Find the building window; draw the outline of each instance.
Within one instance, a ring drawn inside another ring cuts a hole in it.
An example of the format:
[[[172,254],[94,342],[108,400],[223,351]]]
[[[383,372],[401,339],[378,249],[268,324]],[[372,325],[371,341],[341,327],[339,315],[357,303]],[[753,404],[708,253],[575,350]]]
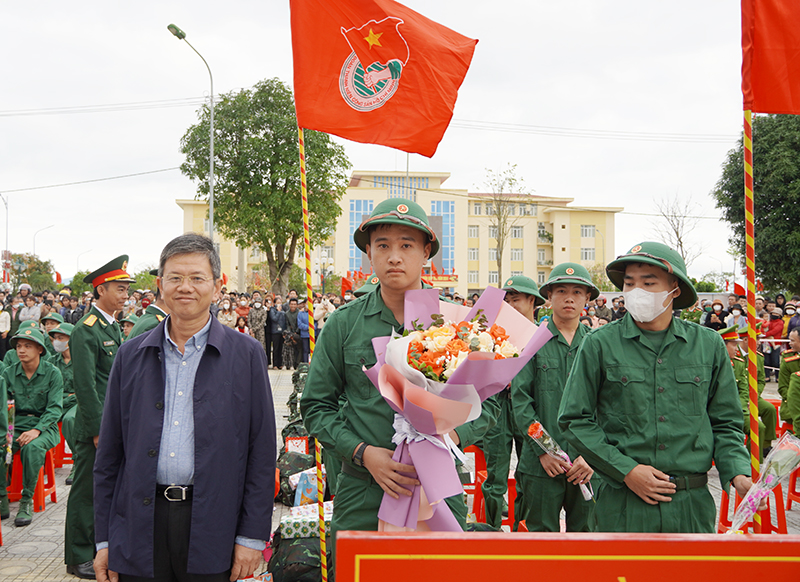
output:
[[[581,248],[581,261],[595,261],[595,248],[591,247],[589,248]]]
[[[541,285],[545,284],[546,280],[546,276],[544,271],[538,271],[537,281],[539,285]]]
[[[498,255],[497,250],[499,250],[495,247],[491,247],[490,249],[489,247],[489,260],[492,261],[496,261]]]
[[[475,261],[479,260],[479,249],[477,248],[469,248],[468,251],[468,260]]]
[[[469,225],[468,228],[468,238],[479,238],[479,227],[476,225]]]
[[[511,275],[512,277],[521,276],[523,275],[523,272],[521,271],[511,271]]]
[[[479,272],[477,271],[468,271],[468,283],[471,284],[478,284],[479,282]]]
[[[536,204],[530,204],[528,207],[528,214],[532,216],[534,216],[538,215],[538,205]]]
[[[455,227],[455,201],[431,201],[431,216],[442,216],[441,262],[442,268],[445,273],[454,273],[454,249]]]
[[[512,226],[511,231],[511,238],[518,239],[522,239],[523,237],[523,231],[524,227],[520,226]]]
[[[486,203],[486,214],[487,216],[495,214],[494,213],[494,208],[492,203]]]
[[[498,271],[489,271],[489,284],[498,284],[499,280],[498,273]]]
[[[330,245],[330,246],[322,246],[321,253],[322,258],[326,258],[329,259],[329,262],[332,262],[334,257],[334,246]]]
[[[516,214],[516,205],[514,204],[509,204],[509,213],[511,216],[515,216]],[[520,206],[520,214],[522,214],[522,209]]]
[[[581,238],[595,238],[595,225],[581,225]]]
[[[544,263],[546,259],[546,253],[545,249],[538,249],[537,254],[537,260],[539,264],[544,264]]]
[[[497,237],[497,227],[495,226],[490,226],[489,229],[489,238],[493,238],[496,239]]]
[[[477,215],[481,215],[482,211],[481,204],[479,203],[475,203],[474,206],[474,214]]]
[[[378,188],[386,188],[388,191],[388,198],[400,197],[416,201],[416,189],[429,189],[429,177],[410,177],[406,181],[406,176],[373,176],[373,187]]]
[[[350,200],[349,217],[349,240],[348,265],[348,270],[355,271],[362,269],[362,253],[353,240],[353,234],[357,228],[361,225],[364,215],[370,215],[373,209],[373,200]],[[369,271],[369,265],[365,265]]]
[[[514,261],[522,261],[523,259],[523,249],[521,248],[512,248],[511,251],[511,260]]]

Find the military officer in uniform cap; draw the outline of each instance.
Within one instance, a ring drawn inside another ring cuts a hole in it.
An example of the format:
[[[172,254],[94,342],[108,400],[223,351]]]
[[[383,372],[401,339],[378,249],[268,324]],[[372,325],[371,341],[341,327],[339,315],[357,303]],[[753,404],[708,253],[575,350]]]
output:
[[[503,519],[504,496],[507,490],[512,448],[515,448],[518,460],[523,448],[522,438],[526,431],[518,431],[514,418],[509,386],[496,396],[500,409],[496,424],[489,430],[480,444],[485,456],[487,469],[487,478],[482,487],[485,505],[486,523],[499,530]],[[539,291],[537,284],[528,277],[517,275],[509,278],[503,287],[506,292],[505,301],[533,323],[535,308],[545,302]],[[522,487],[517,487],[516,500],[508,500],[514,503],[516,521],[519,521],[524,503]]]
[[[573,446],[602,477],[596,496],[595,512],[597,531],[685,533],[714,533],[716,506],[707,486],[707,472],[715,462],[723,488],[732,483],[742,497],[751,487],[749,456],[742,439],[742,415],[730,360],[721,337],[712,330],[672,317],[672,310],[689,307],[696,302],[696,292],[686,273],[685,264],[680,254],[659,242],[642,242],[606,266],[607,276],[623,292],[627,314],[618,321],[597,329],[585,337],[568,378],[559,413],[559,424],[569,445]]]
[[[542,347],[513,380],[511,386],[512,407],[519,433],[523,439],[522,450],[519,454],[517,490],[522,490],[525,502],[517,518],[525,520],[529,531],[560,531],[559,517],[562,507],[566,510],[566,531],[590,531],[589,521],[592,503],[583,498],[579,486],[589,481],[593,474],[591,467],[567,441],[558,426],[558,413],[565,385],[580,345],[591,329],[579,321],[582,307],[598,296],[599,292],[586,268],[576,263],[564,263],[554,267],[546,284],[541,287],[540,293],[550,301],[553,312],[546,325],[554,336]],[[570,457],[573,462],[571,467],[554,459],[543,451],[527,434],[528,427],[538,421]]]
[[[122,309],[128,297],[129,284],[135,281],[127,272],[128,255],[122,255],[85,277],[84,281],[92,286],[95,300],[90,310],[75,325],[69,340],[70,353],[73,360],[73,375],[77,406],[75,428],[75,448],[74,479],[68,502],[65,529],[65,559],[67,573],[89,579],[95,578],[92,562],[95,554],[93,511],[93,468],[108,378],[116,353],[122,341],[120,328],[113,315]]]
[[[414,202],[400,198],[392,198],[379,203],[354,233],[354,243],[369,257],[374,273],[381,280],[377,289],[339,308],[330,315],[317,343],[300,405],[305,427],[328,449],[342,459],[342,468],[337,485],[335,507],[331,526],[332,542],[339,530],[378,530],[378,510],[384,493],[395,498],[411,494],[410,488],[417,483],[413,467],[393,461],[394,413],[361,369],[375,365],[376,359],[371,339],[403,330],[405,290],[422,289],[421,271],[428,259],[438,253],[439,241],[422,208]],[[490,398],[484,403],[481,417],[454,430],[450,436],[462,448],[478,441],[495,422],[498,411],[497,404]],[[464,528],[467,510],[462,494],[445,500]]]
[[[154,328],[162,321],[166,318],[169,313],[169,309],[164,301],[159,289],[157,287],[155,297],[155,302],[147,306],[145,311],[135,324],[126,339],[131,339],[148,331]],[[154,269],[149,272],[150,275],[158,276],[158,269]]]

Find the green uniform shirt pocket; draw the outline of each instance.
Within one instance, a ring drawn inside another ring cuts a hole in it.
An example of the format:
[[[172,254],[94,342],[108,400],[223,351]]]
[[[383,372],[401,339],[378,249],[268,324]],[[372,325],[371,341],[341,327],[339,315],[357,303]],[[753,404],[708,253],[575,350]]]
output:
[[[641,368],[626,366],[607,367],[606,374],[606,382],[603,387],[604,391],[609,391],[611,409],[606,412],[618,416],[622,414],[631,415],[643,415],[647,409],[647,403],[653,397],[645,385],[645,370]]]
[[[699,416],[706,407],[707,402],[711,371],[711,366],[698,366],[675,367],[675,376],[678,402],[678,406],[681,413],[690,416]]]
[[[558,358],[541,356],[537,356],[535,363],[536,372],[535,385],[537,391],[549,392],[558,389],[563,389],[563,386],[559,386],[561,381],[561,377],[559,373],[560,363]]]
[[[348,391],[354,390],[357,395],[362,398],[367,398],[378,392],[376,389],[363,371],[362,367],[370,368],[377,363],[373,348],[345,348],[343,352],[345,368],[344,372],[346,385],[345,390]]]

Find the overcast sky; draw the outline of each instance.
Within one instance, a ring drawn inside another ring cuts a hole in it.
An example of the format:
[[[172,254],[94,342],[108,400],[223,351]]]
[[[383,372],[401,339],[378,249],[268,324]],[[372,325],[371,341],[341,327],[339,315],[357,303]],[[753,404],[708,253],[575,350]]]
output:
[[[451,172],[446,186],[481,190],[487,168],[499,170],[512,162],[534,194],[573,197],[576,205],[623,206],[627,212],[617,216],[617,254],[654,235],[651,221],[657,199],[674,196],[693,201],[702,220],[693,242],[706,250],[688,269],[693,277],[733,266],[727,253],[729,228],[722,222],[709,194],[718,179],[727,151],[734,147],[742,125],[740,78],[740,2],[733,0],[646,2],[635,0],[510,1],[408,0],[406,5],[463,34],[479,40],[472,65],[459,94],[454,119],[433,159],[411,155],[410,170]],[[74,3],[48,1],[4,3],[0,10],[0,192],[10,201],[9,246],[13,252],[32,252],[35,238],[35,252],[68,278],[78,269],[95,269],[119,254],[129,253],[133,271],[155,264],[163,244],[182,232],[182,214],[174,199],[193,197],[197,186],[173,168],[180,166],[179,139],[196,118],[197,105],[209,94],[209,76],[200,58],[165,29],[170,22],[181,27],[212,68],[217,94],[252,86],[256,81],[275,76],[290,84],[293,78],[288,1],[141,1],[132,3],[85,1]],[[355,170],[405,170],[406,155],[390,148],[343,142]],[[134,177],[44,189],[31,188],[158,171]],[[6,233],[0,206],[0,247]]]

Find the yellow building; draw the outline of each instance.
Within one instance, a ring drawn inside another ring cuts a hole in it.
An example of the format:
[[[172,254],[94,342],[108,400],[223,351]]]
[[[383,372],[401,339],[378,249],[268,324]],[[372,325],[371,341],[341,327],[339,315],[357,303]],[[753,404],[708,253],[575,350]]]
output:
[[[341,202],[342,211],[335,231],[325,245],[312,250],[314,285],[319,286],[324,272],[345,276],[349,272],[371,273],[371,268],[365,255],[356,247],[352,237],[354,231],[379,202],[392,197],[408,198],[417,202],[429,214],[431,225],[440,238],[441,251],[426,270],[426,275],[437,287],[448,287],[463,295],[481,290],[490,285],[497,285],[510,276],[524,274],[543,284],[554,265],[568,261],[580,263],[590,268],[597,263],[605,265],[615,257],[615,214],[623,208],[579,207],[570,206],[574,199],[529,195],[508,195],[505,199],[511,211],[508,221],[511,228],[502,257],[503,272],[499,274],[496,263],[497,241],[493,226],[493,198],[491,194],[471,193],[462,189],[447,189],[444,184],[451,174],[442,172],[354,171]],[[262,259],[257,251],[237,249],[236,245],[217,237],[223,269],[230,281],[228,287],[232,289],[244,288],[249,280],[246,276],[240,288],[238,272],[250,273]],[[207,232],[207,204],[203,201],[177,200],[184,213],[184,231]],[[299,249],[298,262],[302,267],[302,249]]]

